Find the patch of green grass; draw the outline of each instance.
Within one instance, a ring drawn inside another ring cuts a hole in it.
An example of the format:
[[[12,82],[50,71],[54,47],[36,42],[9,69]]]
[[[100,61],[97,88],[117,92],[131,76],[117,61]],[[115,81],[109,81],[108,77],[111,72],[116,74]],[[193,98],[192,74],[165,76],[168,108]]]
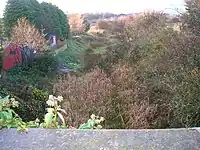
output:
[[[81,67],[81,63],[82,55],[88,48],[87,43],[82,42],[84,41],[78,40],[73,39],[68,41],[68,44],[66,49],[62,51],[59,51],[56,56],[60,60],[64,62],[64,65],[70,69],[77,69]]]
[[[92,49],[94,54],[103,54],[106,50],[106,46],[108,46],[104,44],[104,39],[103,41],[100,37],[88,34],[82,34],[74,36],[71,39],[67,41],[67,49],[65,46],[58,50],[56,50],[57,52],[56,57],[65,64],[64,65],[64,66],[70,69],[75,70],[83,68],[84,66],[83,62],[85,61],[84,54],[88,52],[87,51],[88,49]],[[91,45],[93,42],[93,44],[97,43],[96,47],[92,47]]]

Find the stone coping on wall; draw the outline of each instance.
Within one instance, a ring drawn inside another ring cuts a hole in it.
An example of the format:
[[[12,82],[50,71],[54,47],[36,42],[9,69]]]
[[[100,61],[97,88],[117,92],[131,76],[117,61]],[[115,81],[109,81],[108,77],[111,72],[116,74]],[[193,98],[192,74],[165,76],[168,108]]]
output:
[[[4,129],[0,130],[0,150],[200,150],[200,128],[191,128],[189,129],[158,129],[130,130],[87,130],[55,129],[29,129],[28,133],[20,133],[15,130],[17,129]]]

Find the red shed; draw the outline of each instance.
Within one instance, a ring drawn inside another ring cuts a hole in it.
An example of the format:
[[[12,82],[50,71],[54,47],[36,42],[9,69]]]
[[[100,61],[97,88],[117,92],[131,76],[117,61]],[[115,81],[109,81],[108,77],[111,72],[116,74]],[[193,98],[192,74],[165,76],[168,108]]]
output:
[[[3,52],[3,67],[5,71],[9,71],[9,70],[17,65],[22,63],[22,57],[21,50],[21,46],[16,44],[9,44],[9,45]]]

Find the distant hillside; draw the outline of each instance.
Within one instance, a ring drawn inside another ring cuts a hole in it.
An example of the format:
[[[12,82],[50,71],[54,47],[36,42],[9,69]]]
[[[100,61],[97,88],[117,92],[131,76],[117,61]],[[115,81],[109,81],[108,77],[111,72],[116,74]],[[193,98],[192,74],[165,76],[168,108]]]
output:
[[[83,15],[85,19],[87,19],[90,24],[93,25],[99,21],[102,20],[114,21],[126,19],[132,17],[133,17],[139,14],[143,14],[143,12],[139,13],[135,13],[123,14],[105,13],[86,13],[81,15]],[[176,16],[178,15],[173,14],[169,14],[163,13],[167,16],[172,19],[173,17],[173,19],[176,18],[180,18]]]
[[[94,24],[98,21],[101,20],[118,20],[119,17],[132,16],[137,15],[133,13],[131,14],[120,14],[106,13],[87,13],[82,15],[84,15],[84,16],[92,26]]]

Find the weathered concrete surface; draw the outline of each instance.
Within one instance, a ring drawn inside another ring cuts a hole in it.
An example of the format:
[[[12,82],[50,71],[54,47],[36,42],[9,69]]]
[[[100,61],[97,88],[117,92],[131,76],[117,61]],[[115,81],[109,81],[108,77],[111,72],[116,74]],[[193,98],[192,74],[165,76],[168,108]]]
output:
[[[200,150],[200,133],[198,129],[187,129],[153,130],[91,130],[68,130],[60,129],[62,130],[48,129],[29,129],[29,133],[19,133],[14,129],[10,129],[8,130],[4,129],[0,131],[0,150]]]

